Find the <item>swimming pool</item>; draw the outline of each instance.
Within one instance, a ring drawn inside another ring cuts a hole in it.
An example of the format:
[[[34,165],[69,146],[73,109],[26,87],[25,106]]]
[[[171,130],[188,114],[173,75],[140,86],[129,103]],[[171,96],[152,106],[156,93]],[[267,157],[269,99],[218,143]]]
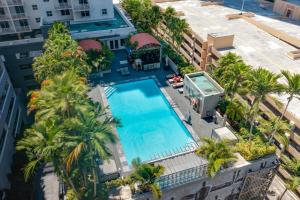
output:
[[[138,157],[143,161],[147,161],[153,158],[154,155],[161,154],[165,154],[174,150],[181,148],[194,141],[190,133],[186,128],[162,93],[153,79],[146,79],[148,80],[137,81],[114,85],[106,89],[105,92],[113,116],[121,121],[121,127],[117,127],[117,131],[127,160],[130,165],[133,159]]]
[[[219,89],[209,80],[208,79],[205,75],[198,75],[200,76],[191,77],[191,79],[205,95],[209,95],[214,94],[219,92]]]
[[[106,20],[94,22],[85,23],[73,24],[70,25],[70,31],[74,33],[77,32],[95,31],[102,30],[106,30],[119,28],[123,28],[128,27],[128,25],[116,9],[115,7],[114,9],[114,19],[110,20]]]

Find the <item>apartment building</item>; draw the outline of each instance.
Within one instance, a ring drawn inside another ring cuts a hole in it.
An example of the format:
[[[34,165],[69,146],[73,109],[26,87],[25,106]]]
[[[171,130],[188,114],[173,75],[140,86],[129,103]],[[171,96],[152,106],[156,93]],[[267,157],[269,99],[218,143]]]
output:
[[[276,0],[274,4],[273,11],[281,15],[290,19],[296,20],[300,20],[300,0]]]
[[[242,57],[246,63],[256,68],[261,66],[275,73],[280,73],[281,70],[288,70],[293,73],[300,73],[300,60],[297,54],[300,43],[300,26],[296,24],[281,20],[276,19],[278,16],[271,11],[260,8],[256,2],[246,2],[245,9],[249,9],[256,12],[256,14],[240,17],[240,11],[236,1],[230,0],[226,1],[224,5],[212,6],[201,6],[204,1],[190,0],[183,1],[160,3],[157,4],[163,8],[170,6],[183,13],[183,16],[190,25],[192,32],[184,34],[184,40],[179,50],[189,62],[198,68],[207,71],[211,70],[217,66],[217,60],[223,55],[229,52],[233,52]],[[290,142],[288,147],[284,151],[282,145],[276,140],[277,147],[290,157],[300,159],[300,101],[295,98],[291,103],[284,117],[295,125],[293,132],[290,137]],[[270,117],[271,114],[279,115],[282,111],[287,102],[287,96],[274,94],[267,97],[266,101],[260,105],[260,109],[265,113],[264,115]],[[155,32],[162,37],[169,38],[164,35],[167,28],[163,23]],[[280,166],[278,172],[282,178],[286,179],[290,177],[289,173]],[[281,102],[283,106],[278,106],[274,98]],[[250,98],[245,100],[251,100]]]
[[[126,38],[133,32],[135,32],[135,28],[118,7],[113,5],[113,0],[25,0],[0,0],[0,54],[3,61],[4,61],[13,84],[15,88],[20,88],[25,95],[28,91],[37,87],[37,83],[35,82],[31,65],[34,57],[41,54],[44,40],[47,36],[47,32],[52,23],[56,21],[64,21],[69,28],[74,39],[98,38],[112,49],[117,49],[124,48]]]
[[[10,182],[8,176],[11,172],[11,168],[12,158],[15,150],[14,143],[15,139],[20,132],[21,127],[24,122],[24,109],[20,103],[18,96],[11,82],[8,74],[2,61],[0,61],[0,200],[5,195],[4,190],[10,189]]]

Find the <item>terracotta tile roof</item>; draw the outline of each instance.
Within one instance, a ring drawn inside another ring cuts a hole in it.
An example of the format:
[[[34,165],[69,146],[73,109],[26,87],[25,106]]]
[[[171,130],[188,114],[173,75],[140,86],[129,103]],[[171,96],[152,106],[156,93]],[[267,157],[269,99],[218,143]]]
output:
[[[82,47],[84,51],[93,50],[91,49],[97,50],[101,50],[102,48],[102,47],[101,43],[95,40],[89,39],[85,40],[81,40],[79,43],[79,47],[80,46]]]
[[[135,41],[136,42],[138,43],[138,47],[137,45],[136,49],[139,49],[147,45],[160,45],[159,41],[156,39],[151,35],[147,33],[139,33],[135,35],[134,35],[130,38],[130,42],[132,45]]]

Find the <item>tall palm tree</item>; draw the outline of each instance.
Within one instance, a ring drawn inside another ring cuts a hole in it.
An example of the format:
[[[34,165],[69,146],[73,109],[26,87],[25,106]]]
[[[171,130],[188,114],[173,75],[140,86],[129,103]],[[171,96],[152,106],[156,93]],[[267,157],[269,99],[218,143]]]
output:
[[[213,139],[208,137],[201,138],[203,143],[199,149],[197,149],[196,154],[199,156],[206,158],[208,161],[208,175],[212,177],[215,176],[218,171],[223,167],[227,167],[229,163],[230,163],[234,162],[237,158],[234,154],[233,150],[230,145],[230,143],[226,140],[217,141]]]
[[[60,116],[64,118],[69,118],[76,115],[79,111],[83,112],[88,110],[90,107],[86,98],[86,94],[89,89],[85,83],[85,80],[80,78],[72,71],[68,71],[59,76],[56,77],[51,80],[44,81],[43,86],[40,91],[36,91],[31,93],[31,97],[29,104],[29,111],[36,110],[36,119],[46,119],[56,115]]]
[[[287,104],[286,104],[285,108],[280,117],[280,119],[282,119],[286,112],[291,101],[295,98],[296,98],[300,99],[300,74],[292,74],[288,71],[284,70],[281,72],[283,76],[284,76],[287,81],[287,85],[285,89],[285,92],[289,95]]]
[[[279,93],[283,91],[284,90],[284,86],[278,82],[278,80],[281,76],[280,74],[276,74],[269,71],[265,69],[260,67],[260,68],[253,70],[249,74],[247,78],[247,83],[249,91],[249,93],[253,98],[252,103],[251,101],[251,106],[253,109],[255,105],[259,106],[260,103],[265,100],[266,96],[271,93]],[[251,135],[252,134],[254,125],[254,117],[250,123],[251,126],[250,131]]]
[[[42,120],[34,124],[32,128],[26,130],[23,138],[19,141],[17,143],[16,149],[19,151],[25,151],[26,155],[29,160],[28,164],[25,166],[24,171],[25,180],[27,180],[36,170],[40,166],[49,162],[52,162],[55,172],[62,178],[66,181],[69,187],[71,187],[75,194],[78,198],[78,192],[72,179],[66,174],[66,170],[63,164],[63,158],[60,153],[62,148],[63,144],[58,138],[64,133],[57,124],[57,120],[53,118],[45,120],[46,121]]]
[[[239,92],[243,93],[247,92],[245,90],[245,83],[247,79],[247,76],[251,69],[250,67],[242,62],[237,62],[227,66],[223,74],[222,75],[221,80],[220,80],[225,90],[225,91],[230,98],[230,102],[232,102],[234,95]]]
[[[134,171],[130,176],[130,177],[132,181],[140,184],[139,187],[143,192],[151,191],[153,195],[153,197],[157,199],[161,198],[162,194],[161,190],[158,184],[156,183],[158,182],[160,177],[164,172],[164,167],[160,165],[157,165],[145,163],[141,163],[140,159],[134,159],[132,162],[132,166],[134,167]]]
[[[289,141],[285,134],[288,132],[290,132],[290,128],[289,124],[285,121],[281,120],[278,120],[278,118],[274,116],[267,120],[262,119],[257,127],[257,128],[260,132],[265,134],[269,136],[269,143],[271,143],[274,137],[282,144],[286,146],[285,147],[288,145]]]
[[[66,130],[66,134],[64,138],[63,138],[66,143],[72,144],[69,148],[69,152],[65,160],[66,168],[69,173],[71,168],[75,161],[79,161],[77,166],[85,168],[83,171],[90,171],[93,177],[94,193],[94,198],[97,194],[97,188],[98,166],[95,159],[99,158],[102,160],[108,159],[111,155],[108,145],[116,141],[115,135],[114,135],[112,130],[112,126],[117,124],[112,118],[106,117],[100,120],[96,118],[100,115],[96,115],[93,113],[78,113],[78,117],[65,120],[64,129]],[[85,165],[80,165],[81,160],[89,163],[90,168],[87,170]]]

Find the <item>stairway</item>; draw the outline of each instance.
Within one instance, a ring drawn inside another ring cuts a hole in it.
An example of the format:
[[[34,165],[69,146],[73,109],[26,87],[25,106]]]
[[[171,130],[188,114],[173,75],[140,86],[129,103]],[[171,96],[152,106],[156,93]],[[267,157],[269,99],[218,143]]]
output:
[[[104,89],[106,97],[109,98],[117,89],[113,87],[107,87]]]

